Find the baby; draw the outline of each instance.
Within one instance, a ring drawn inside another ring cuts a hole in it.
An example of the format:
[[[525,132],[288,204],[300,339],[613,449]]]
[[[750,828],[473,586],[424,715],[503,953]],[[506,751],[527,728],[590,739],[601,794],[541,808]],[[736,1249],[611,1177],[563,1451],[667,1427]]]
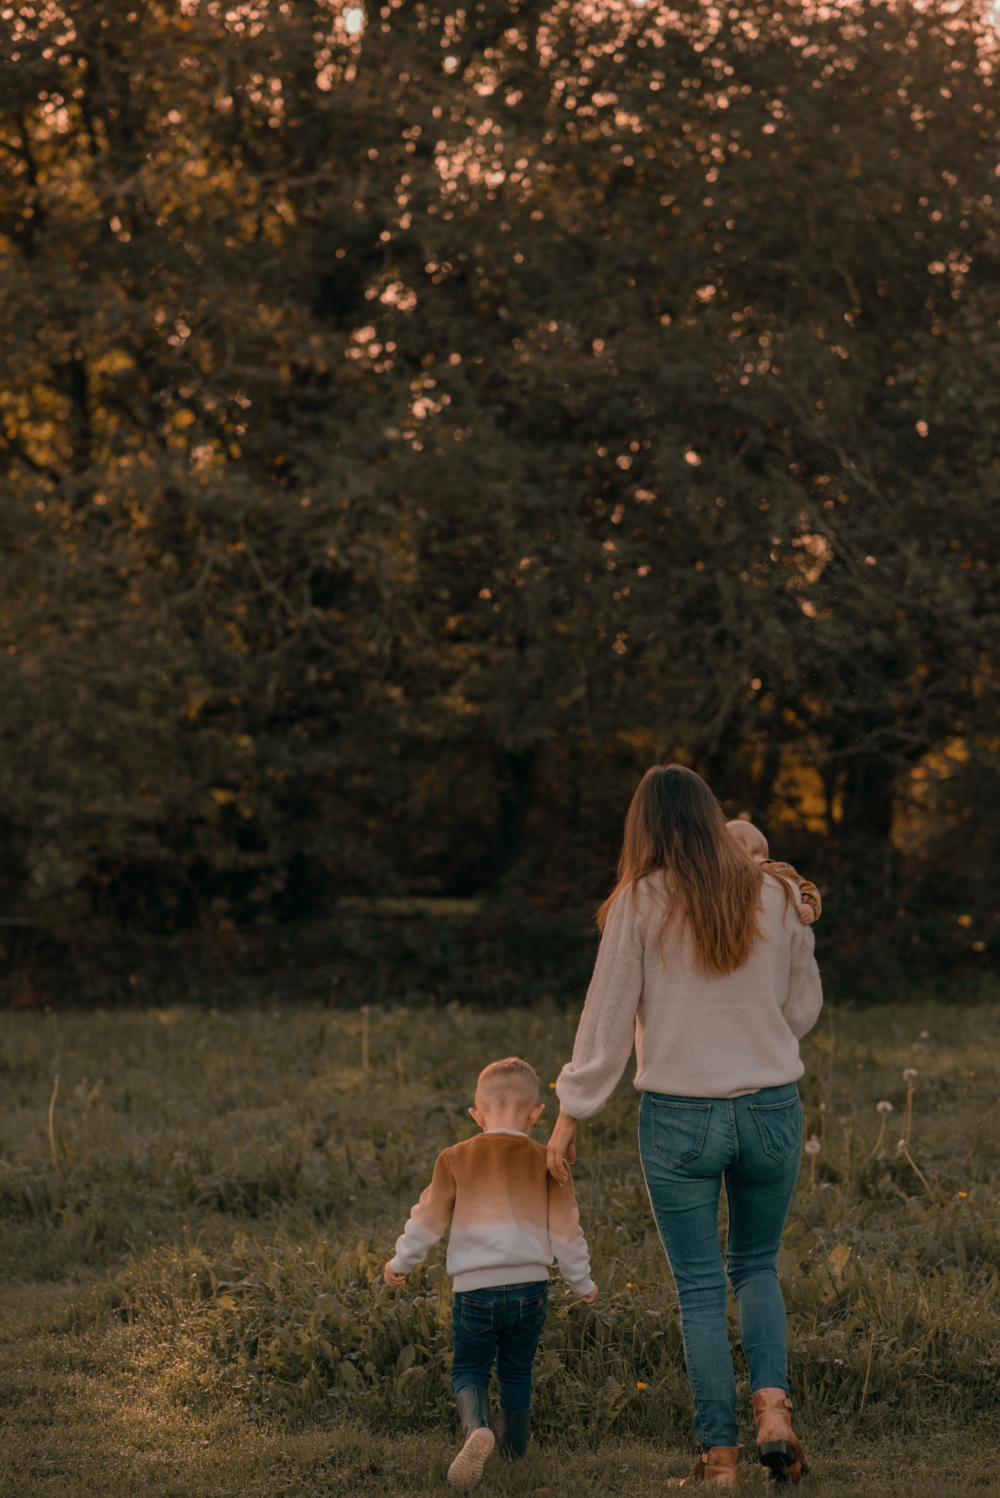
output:
[[[746,820],[727,821],[727,829],[741,845],[765,871],[787,882],[796,896],[797,911],[802,923],[809,925],[817,921],[822,912],[822,901],[817,887],[811,882],[802,878],[790,864],[770,860],[767,840],[758,828]]]
[[[500,1386],[498,1418],[499,1450],[511,1457],[525,1456],[529,1437],[533,1362],[545,1321],[549,1267],[554,1255],[574,1292],[591,1305],[599,1293],[591,1277],[588,1247],[581,1229],[572,1181],[562,1187],[547,1171],[545,1148],[529,1136],[543,1111],[536,1071],[522,1059],[508,1058],[485,1067],[478,1079],[474,1105],[468,1111],[483,1133],[446,1149],[437,1157],[431,1182],[415,1205],[383,1274],[387,1286],[398,1287],[451,1225],[446,1266],[454,1281],[452,1384],[465,1440],[448,1471],[448,1483],[465,1491],[477,1485],[497,1441],[490,1427],[489,1383],[495,1359]]]

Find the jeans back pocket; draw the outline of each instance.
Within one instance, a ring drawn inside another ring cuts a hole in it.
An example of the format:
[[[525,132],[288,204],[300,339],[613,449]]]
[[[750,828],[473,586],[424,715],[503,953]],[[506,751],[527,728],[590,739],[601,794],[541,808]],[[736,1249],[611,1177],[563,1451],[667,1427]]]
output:
[[[465,1292],[462,1296],[460,1312],[460,1320],[463,1330],[475,1334],[482,1335],[493,1332],[495,1301],[472,1298],[469,1292]]]
[[[696,1159],[703,1151],[710,1119],[712,1105],[710,1101],[673,1099],[666,1099],[649,1095],[651,1140],[655,1153],[669,1168],[675,1169]]]
[[[771,1104],[750,1104],[749,1109],[755,1121],[765,1153],[779,1164],[786,1166],[801,1148],[802,1126],[802,1112],[799,1098],[795,1096],[784,1101]]]
[[[534,1329],[545,1319],[547,1304],[547,1292],[540,1295],[522,1298],[519,1307],[518,1325],[522,1328]]]

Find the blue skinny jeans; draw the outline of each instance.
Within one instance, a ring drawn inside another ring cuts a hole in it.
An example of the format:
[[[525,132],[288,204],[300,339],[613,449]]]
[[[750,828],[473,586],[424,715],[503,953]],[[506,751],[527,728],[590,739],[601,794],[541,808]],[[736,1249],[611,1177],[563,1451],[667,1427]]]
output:
[[[794,1082],[731,1100],[644,1094],[640,1106],[639,1138],[642,1166],[653,1212],[677,1287],[687,1371],[694,1399],[696,1433],[705,1446],[737,1445],[735,1377],[727,1333],[727,1271],[736,1298],[741,1342],[749,1369],[751,1390],[787,1387],[786,1313],[777,1277],[776,1260],[801,1158],[803,1113]],[[718,1202],[724,1181],[729,1205],[728,1253],[725,1267],[719,1243]]]
[[[549,1283],[542,1281],[498,1286],[455,1293],[453,1315],[454,1346],[451,1377],[454,1393],[470,1387],[488,1389],[495,1360],[500,1388],[500,1408],[512,1413],[531,1410],[533,1363],[545,1322]]]

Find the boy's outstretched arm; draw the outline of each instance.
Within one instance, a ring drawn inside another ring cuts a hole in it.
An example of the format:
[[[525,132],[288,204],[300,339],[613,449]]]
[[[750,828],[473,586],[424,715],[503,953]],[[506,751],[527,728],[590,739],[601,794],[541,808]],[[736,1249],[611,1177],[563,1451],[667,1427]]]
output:
[[[384,1266],[383,1277],[386,1284],[394,1288],[403,1284],[408,1273],[422,1261],[428,1251],[441,1237],[447,1229],[454,1211],[456,1188],[445,1150],[437,1159],[431,1181],[412,1210],[403,1231],[396,1244],[396,1255]]]
[[[550,1241],[562,1275],[574,1290],[586,1303],[591,1304],[597,1299],[598,1289],[592,1278],[589,1251],[581,1226],[572,1178],[562,1185],[550,1172],[548,1179],[548,1226]]]

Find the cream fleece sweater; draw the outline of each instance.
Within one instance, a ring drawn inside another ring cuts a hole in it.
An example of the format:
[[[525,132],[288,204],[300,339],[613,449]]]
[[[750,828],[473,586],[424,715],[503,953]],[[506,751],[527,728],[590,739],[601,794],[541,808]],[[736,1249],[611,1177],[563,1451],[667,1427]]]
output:
[[[581,1227],[572,1179],[564,1187],[548,1172],[545,1148],[525,1134],[498,1129],[445,1149],[437,1158],[431,1182],[411,1212],[389,1267],[407,1275],[451,1226],[446,1263],[456,1291],[547,1280],[554,1255],[565,1278],[577,1294],[586,1295],[594,1288],[587,1245]]]
[[[653,875],[618,896],[608,916],[570,1061],[562,1068],[556,1091],[563,1109],[571,1118],[586,1119],[601,1110],[626,1067],[634,1039],[637,1058],[636,1089],[672,1095],[726,1099],[795,1081],[804,1073],[798,1042],[815,1024],[823,1004],[812,929],[802,924],[779,879],[765,874],[758,925],[760,935],[745,966],[721,978],[707,976],[696,962],[690,937],[684,930],[668,932],[661,946],[658,937],[669,898],[663,876]]]

